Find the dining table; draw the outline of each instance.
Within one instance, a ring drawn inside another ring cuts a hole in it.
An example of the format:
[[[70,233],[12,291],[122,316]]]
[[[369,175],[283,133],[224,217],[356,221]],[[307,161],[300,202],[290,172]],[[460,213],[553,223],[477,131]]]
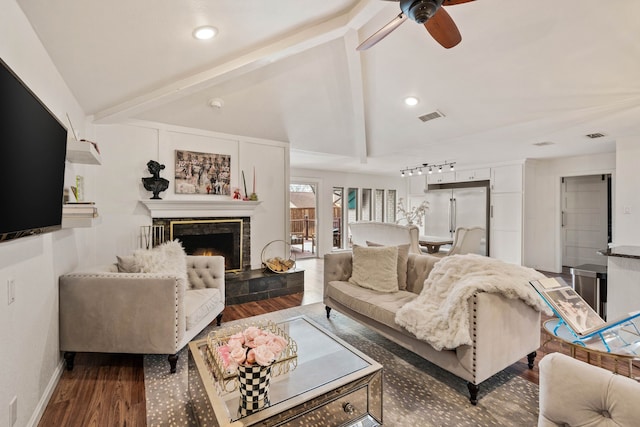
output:
[[[442,236],[419,236],[419,244],[427,248],[427,253],[436,253],[440,251],[440,247],[444,245],[452,244],[454,240],[450,237]]]

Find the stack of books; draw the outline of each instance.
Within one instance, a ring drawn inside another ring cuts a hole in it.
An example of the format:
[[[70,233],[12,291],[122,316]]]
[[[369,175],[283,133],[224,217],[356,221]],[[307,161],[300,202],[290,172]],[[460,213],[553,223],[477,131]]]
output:
[[[63,217],[70,218],[98,218],[98,212],[94,202],[68,202],[63,205]]]

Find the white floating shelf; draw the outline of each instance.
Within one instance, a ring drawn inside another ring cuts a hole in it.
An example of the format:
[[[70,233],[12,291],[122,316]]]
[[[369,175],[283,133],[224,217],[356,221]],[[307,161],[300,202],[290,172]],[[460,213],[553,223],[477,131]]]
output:
[[[86,164],[101,165],[101,157],[100,155],[91,142],[77,141],[70,138],[67,142],[67,160],[72,163]]]
[[[63,216],[62,223],[62,228],[81,228],[92,227],[100,224],[102,220],[100,216],[96,217],[69,217]]]

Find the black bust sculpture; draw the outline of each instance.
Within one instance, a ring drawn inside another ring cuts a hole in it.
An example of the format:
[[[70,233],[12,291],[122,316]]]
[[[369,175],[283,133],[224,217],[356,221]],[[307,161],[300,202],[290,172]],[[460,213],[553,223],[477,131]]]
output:
[[[151,160],[147,163],[148,171],[154,176],[150,177],[146,177],[142,178],[143,185],[146,190],[153,192],[153,197],[150,199],[161,199],[158,194],[168,188],[169,182],[168,180],[159,176],[161,170],[165,169],[165,165],[160,165],[157,161]]]

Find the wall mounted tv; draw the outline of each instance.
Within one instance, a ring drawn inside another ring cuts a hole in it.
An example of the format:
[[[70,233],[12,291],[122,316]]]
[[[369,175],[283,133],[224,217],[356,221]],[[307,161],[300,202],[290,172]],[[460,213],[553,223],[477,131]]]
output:
[[[48,109],[0,58],[0,231],[0,242],[7,240],[53,231],[61,228],[67,136],[67,130]]]

